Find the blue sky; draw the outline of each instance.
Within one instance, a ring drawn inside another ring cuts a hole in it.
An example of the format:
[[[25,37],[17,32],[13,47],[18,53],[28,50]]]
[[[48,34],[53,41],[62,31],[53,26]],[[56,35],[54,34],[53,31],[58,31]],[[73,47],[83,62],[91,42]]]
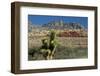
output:
[[[62,20],[66,23],[72,22],[79,23],[85,27],[87,28],[88,26],[88,17],[81,17],[67,16],[55,16],[47,15],[49,16],[45,15],[28,15],[28,21],[31,21],[33,25],[34,24],[40,25],[48,23],[52,21],[57,21]]]

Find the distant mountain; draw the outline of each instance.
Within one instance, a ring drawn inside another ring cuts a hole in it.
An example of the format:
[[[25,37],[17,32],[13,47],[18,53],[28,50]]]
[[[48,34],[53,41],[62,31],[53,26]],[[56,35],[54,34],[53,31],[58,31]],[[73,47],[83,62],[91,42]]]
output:
[[[47,35],[48,34],[48,30],[53,29],[57,29],[58,31],[61,30],[65,30],[63,31],[59,31],[61,32],[57,33],[57,36],[62,37],[87,37],[87,32],[88,30],[87,29],[83,27],[84,26],[79,23],[72,22],[70,23],[65,23],[61,20],[62,21],[53,21],[46,24],[41,25],[33,24],[29,21],[28,26],[28,32],[32,32],[34,34],[33,37],[36,33],[37,37],[39,35],[40,36],[44,35],[43,36],[46,34]]]
[[[79,23],[72,22],[68,23],[64,23],[61,19],[60,21],[53,21],[46,24],[42,25],[42,27],[46,27],[50,29],[86,29]]]
[[[61,20],[57,21],[53,21],[42,25],[32,24],[29,20],[28,25],[28,32],[31,32],[33,28],[34,29],[39,29],[41,30],[46,29],[44,30],[48,29],[46,30],[53,29],[72,29],[70,30],[77,29],[81,29],[86,30],[86,28],[82,25],[79,23],[72,22],[66,23]]]
[[[33,30],[31,29],[36,29],[41,28],[41,26],[36,24],[32,24],[30,20],[28,23],[28,32],[31,32]]]

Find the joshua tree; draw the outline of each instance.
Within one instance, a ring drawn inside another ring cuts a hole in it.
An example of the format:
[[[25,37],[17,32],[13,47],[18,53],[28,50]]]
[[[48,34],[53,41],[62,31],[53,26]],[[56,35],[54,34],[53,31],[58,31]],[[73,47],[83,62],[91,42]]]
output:
[[[43,54],[43,56],[44,56],[46,60],[52,59],[54,55],[56,47],[56,40],[55,39],[56,35],[55,31],[50,31],[50,34],[49,39],[43,39],[42,41],[42,45],[41,50]]]

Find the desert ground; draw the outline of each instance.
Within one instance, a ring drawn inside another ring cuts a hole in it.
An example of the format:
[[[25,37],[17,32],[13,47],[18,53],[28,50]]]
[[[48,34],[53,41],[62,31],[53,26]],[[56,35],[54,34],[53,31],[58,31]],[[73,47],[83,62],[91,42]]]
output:
[[[87,38],[88,37],[56,37],[57,43],[58,41],[55,53],[53,59],[70,59],[83,58],[87,58],[88,56],[88,51],[87,44],[88,46],[87,41],[88,43]],[[39,49],[42,45],[42,44],[41,40],[45,38],[49,38],[46,36],[32,36],[28,38],[28,48],[29,46],[28,51],[30,53],[34,51],[39,51],[37,52],[41,51]],[[43,55],[37,54],[36,54],[33,56],[29,54],[28,57],[29,60],[43,60],[45,59],[41,56]]]

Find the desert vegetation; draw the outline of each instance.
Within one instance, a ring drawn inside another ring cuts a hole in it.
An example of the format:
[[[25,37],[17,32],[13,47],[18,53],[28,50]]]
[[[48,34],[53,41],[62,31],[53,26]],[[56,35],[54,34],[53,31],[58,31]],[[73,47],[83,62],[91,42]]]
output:
[[[31,27],[31,29],[28,33],[28,60],[43,60],[58,59],[70,59],[83,58],[87,58],[88,56],[88,49],[87,47],[88,43],[88,39],[87,30],[82,27],[80,26],[82,25],[77,24],[73,25],[73,27],[69,25],[67,26],[69,27],[65,27],[67,24],[62,28],[63,24],[59,27],[57,23],[56,23],[57,25],[56,26],[49,23],[49,25],[43,25],[43,27]],[[52,27],[50,26],[52,25]],[[52,31],[53,29],[53,33]]]

